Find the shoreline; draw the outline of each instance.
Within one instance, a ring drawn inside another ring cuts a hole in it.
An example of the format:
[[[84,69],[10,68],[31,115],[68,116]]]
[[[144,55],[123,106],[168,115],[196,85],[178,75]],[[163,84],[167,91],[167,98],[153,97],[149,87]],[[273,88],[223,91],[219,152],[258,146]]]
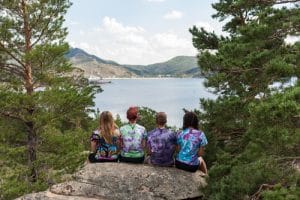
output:
[[[201,77],[129,77],[131,78],[127,77],[108,77],[104,78],[101,79],[105,80],[112,80],[127,79],[135,80],[142,79],[140,80],[151,79],[201,79]]]

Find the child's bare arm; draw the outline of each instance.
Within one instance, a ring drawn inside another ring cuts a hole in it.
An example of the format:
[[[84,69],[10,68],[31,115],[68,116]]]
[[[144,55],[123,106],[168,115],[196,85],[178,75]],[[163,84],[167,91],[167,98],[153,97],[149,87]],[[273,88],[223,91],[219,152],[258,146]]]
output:
[[[198,153],[198,155],[199,157],[204,155],[204,147],[200,147]]]
[[[97,144],[95,141],[91,141],[91,151],[95,153],[96,152]]]

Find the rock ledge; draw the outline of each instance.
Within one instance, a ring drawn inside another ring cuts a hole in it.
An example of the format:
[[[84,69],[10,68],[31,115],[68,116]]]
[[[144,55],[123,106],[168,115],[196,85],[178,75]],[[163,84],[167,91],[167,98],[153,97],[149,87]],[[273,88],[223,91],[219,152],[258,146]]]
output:
[[[73,176],[73,180],[55,185],[54,185],[46,191],[27,195],[18,198],[18,200],[92,200],[96,199],[101,200],[136,200],[168,199],[172,200],[176,199],[180,200],[187,199],[200,199],[203,195],[200,189],[206,186],[205,179],[201,176],[201,172],[191,173],[176,169],[177,168],[156,167],[145,165],[139,165],[120,163],[99,163],[97,164],[88,164]]]

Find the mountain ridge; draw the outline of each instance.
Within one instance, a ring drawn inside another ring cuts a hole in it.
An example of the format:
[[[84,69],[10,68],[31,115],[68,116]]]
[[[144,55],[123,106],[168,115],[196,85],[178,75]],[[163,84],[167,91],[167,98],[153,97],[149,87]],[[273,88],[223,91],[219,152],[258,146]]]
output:
[[[200,69],[197,64],[197,58],[193,56],[177,56],[170,59],[164,62],[161,62],[148,65],[136,65],[120,64],[114,61],[102,59],[94,55],[90,54],[83,50],[79,48],[71,48],[69,52],[65,56],[70,60],[74,67],[82,69],[87,77],[90,76],[98,76],[104,78],[119,78],[142,77],[200,77]]]

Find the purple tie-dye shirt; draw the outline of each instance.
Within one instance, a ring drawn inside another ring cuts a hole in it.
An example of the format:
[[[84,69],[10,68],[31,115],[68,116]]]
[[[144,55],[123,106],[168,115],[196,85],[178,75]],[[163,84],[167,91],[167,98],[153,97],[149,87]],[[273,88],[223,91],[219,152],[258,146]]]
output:
[[[177,134],[177,144],[179,145],[180,149],[180,150],[176,157],[176,160],[185,163],[189,165],[199,165],[198,154],[199,148],[206,145],[208,143],[205,134],[201,131],[194,129],[185,129]]]
[[[152,164],[164,166],[169,166],[174,164],[174,160],[173,155],[175,151],[176,141],[176,134],[170,130],[166,129],[167,128],[159,129],[161,128],[157,128],[149,132],[147,142],[148,149],[149,149],[151,154],[150,156],[150,160]]]

